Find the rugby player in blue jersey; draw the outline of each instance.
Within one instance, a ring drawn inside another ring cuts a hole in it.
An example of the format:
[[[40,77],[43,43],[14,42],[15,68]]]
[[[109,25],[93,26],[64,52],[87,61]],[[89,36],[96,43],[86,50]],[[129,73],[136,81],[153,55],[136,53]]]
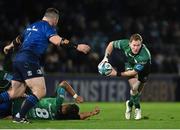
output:
[[[59,36],[56,31],[55,26],[57,25],[59,18],[59,11],[53,8],[48,8],[46,11],[42,20],[34,23],[30,25],[24,30],[23,34],[17,37],[12,43],[8,45],[4,48],[4,52],[7,53],[13,48],[15,48],[19,45],[19,50],[16,55],[13,61],[13,71],[12,88],[0,94],[0,103],[7,102],[12,99],[16,98],[20,96],[24,93],[26,88],[25,89],[24,84],[30,88],[32,92],[32,94],[28,96],[21,106],[21,109],[19,113],[19,116],[15,117],[13,122],[24,123],[29,123],[25,116],[26,116],[27,112],[34,106],[35,106],[40,99],[46,95],[46,88],[45,81],[42,70],[41,71],[40,61],[42,54],[44,54],[48,46],[49,42],[52,43],[57,46],[64,45],[72,47],[81,52],[86,53],[90,50],[89,46],[85,44],[74,44],[70,42],[70,41]]]

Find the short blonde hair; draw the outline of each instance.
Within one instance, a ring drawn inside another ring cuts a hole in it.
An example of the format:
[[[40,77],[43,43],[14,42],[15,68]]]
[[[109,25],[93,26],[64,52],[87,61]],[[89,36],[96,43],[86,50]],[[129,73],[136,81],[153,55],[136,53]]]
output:
[[[130,40],[130,44],[133,40],[137,41],[137,40],[141,41],[141,44],[143,40],[141,36],[141,35],[136,33],[136,34],[131,35]]]
[[[53,8],[48,8],[45,13],[44,16],[50,18],[54,18],[58,19],[59,17],[59,11],[57,9]]]

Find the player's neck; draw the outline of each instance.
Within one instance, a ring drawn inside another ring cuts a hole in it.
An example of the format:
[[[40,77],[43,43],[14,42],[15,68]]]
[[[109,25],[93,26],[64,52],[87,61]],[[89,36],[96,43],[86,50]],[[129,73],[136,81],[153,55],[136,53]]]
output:
[[[43,17],[42,20],[47,22],[52,26],[53,25],[51,20],[49,18],[45,17]]]

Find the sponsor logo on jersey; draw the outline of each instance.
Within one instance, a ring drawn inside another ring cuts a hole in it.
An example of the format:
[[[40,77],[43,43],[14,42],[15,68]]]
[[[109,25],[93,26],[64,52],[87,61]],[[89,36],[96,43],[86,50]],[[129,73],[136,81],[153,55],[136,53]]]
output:
[[[42,72],[39,68],[37,71],[37,74],[42,74]]]
[[[27,71],[27,75],[30,76],[32,76],[32,71]]]
[[[31,27],[33,28],[27,28],[27,31],[38,31],[37,27],[36,29],[35,26]]]

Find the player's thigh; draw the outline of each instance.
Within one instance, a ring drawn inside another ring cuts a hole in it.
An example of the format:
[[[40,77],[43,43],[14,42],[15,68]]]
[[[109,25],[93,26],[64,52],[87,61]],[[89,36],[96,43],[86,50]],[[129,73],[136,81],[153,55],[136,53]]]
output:
[[[24,83],[23,83],[19,81],[12,80],[11,85],[11,86],[8,91],[9,96],[11,97],[9,98],[16,98],[22,96],[24,94],[26,87],[25,89]]]
[[[31,90],[34,95],[35,95],[40,99],[45,96],[46,92],[46,88],[45,81],[44,77],[33,77],[35,78],[26,79],[25,81],[27,85]]]
[[[131,77],[128,81],[130,85],[131,89],[131,90],[136,91],[137,91],[139,87],[141,84],[141,82],[135,77],[132,78]]]
[[[140,83],[139,87],[138,88],[138,92],[141,93],[142,93],[143,90],[146,83]]]

